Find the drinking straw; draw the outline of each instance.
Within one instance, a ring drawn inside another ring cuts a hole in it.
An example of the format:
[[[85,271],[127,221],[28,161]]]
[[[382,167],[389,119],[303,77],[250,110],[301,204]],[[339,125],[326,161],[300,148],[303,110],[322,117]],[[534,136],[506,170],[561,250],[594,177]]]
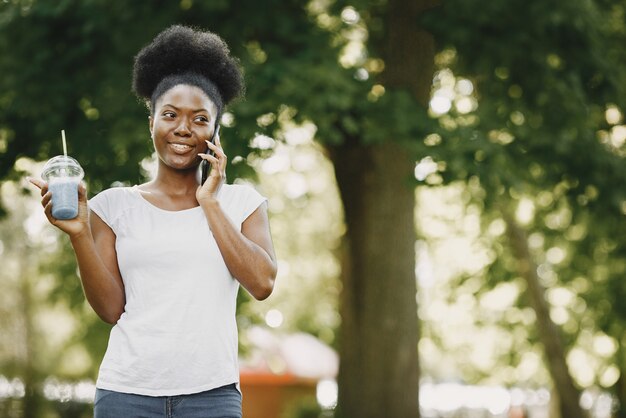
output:
[[[62,135],[62,139],[63,149],[64,157],[67,157],[67,147],[66,142],[65,131],[63,130],[61,131]]]

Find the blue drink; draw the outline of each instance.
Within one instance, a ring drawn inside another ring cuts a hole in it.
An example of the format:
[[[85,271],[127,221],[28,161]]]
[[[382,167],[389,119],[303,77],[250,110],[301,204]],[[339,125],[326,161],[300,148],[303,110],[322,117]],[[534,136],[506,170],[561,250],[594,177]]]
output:
[[[49,190],[52,195],[52,216],[57,219],[65,220],[75,218],[78,214],[78,186],[83,177],[84,173],[78,162],[71,157],[65,156],[56,156],[49,160],[44,166],[42,176],[48,183]]]
[[[71,177],[50,178],[49,189],[52,194],[52,216],[57,219],[65,220],[75,218],[78,214],[78,186],[81,178]]]

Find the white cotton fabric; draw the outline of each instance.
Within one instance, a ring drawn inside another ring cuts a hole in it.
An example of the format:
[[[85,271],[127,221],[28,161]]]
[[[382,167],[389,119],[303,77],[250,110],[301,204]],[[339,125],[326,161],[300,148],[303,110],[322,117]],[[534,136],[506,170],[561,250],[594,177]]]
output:
[[[146,201],[135,186],[114,188],[103,191],[89,201],[89,207],[115,232],[117,257],[125,288],[126,300],[125,311],[111,331],[107,350],[100,368],[96,387],[120,392],[154,396],[170,396],[195,393],[239,382],[237,329],[235,320],[236,300],[239,284],[230,274],[218,248],[201,207],[178,211],[163,210]],[[251,187],[240,185],[222,185],[218,198],[222,208],[238,229],[244,221],[266,199]]]

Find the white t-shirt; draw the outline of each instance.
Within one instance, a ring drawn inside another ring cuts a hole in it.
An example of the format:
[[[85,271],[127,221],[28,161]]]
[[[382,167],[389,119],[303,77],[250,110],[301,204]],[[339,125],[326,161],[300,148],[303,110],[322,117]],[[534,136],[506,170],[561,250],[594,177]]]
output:
[[[103,191],[89,201],[89,207],[115,232],[117,259],[125,288],[126,300],[125,311],[111,331],[107,350],[101,365],[96,386],[107,390],[153,396],[170,396],[201,392],[239,381],[237,328],[235,318],[236,300],[239,284],[230,274],[210,230],[201,206],[179,211],[169,211],[158,208],[144,199],[136,187],[119,187]],[[238,228],[249,215],[266,199],[251,187],[239,185],[222,185],[218,198],[222,209]]]

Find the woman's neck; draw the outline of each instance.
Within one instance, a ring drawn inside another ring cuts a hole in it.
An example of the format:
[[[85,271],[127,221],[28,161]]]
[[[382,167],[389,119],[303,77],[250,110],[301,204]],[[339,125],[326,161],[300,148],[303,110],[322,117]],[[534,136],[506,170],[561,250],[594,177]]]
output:
[[[157,173],[153,180],[145,184],[149,188],[157,190],[162,193],[167,195],[174,196],[195,195],[199,182],[197,170],[195,168],[187,170],[174,170],[163,167],[158,167]]]

